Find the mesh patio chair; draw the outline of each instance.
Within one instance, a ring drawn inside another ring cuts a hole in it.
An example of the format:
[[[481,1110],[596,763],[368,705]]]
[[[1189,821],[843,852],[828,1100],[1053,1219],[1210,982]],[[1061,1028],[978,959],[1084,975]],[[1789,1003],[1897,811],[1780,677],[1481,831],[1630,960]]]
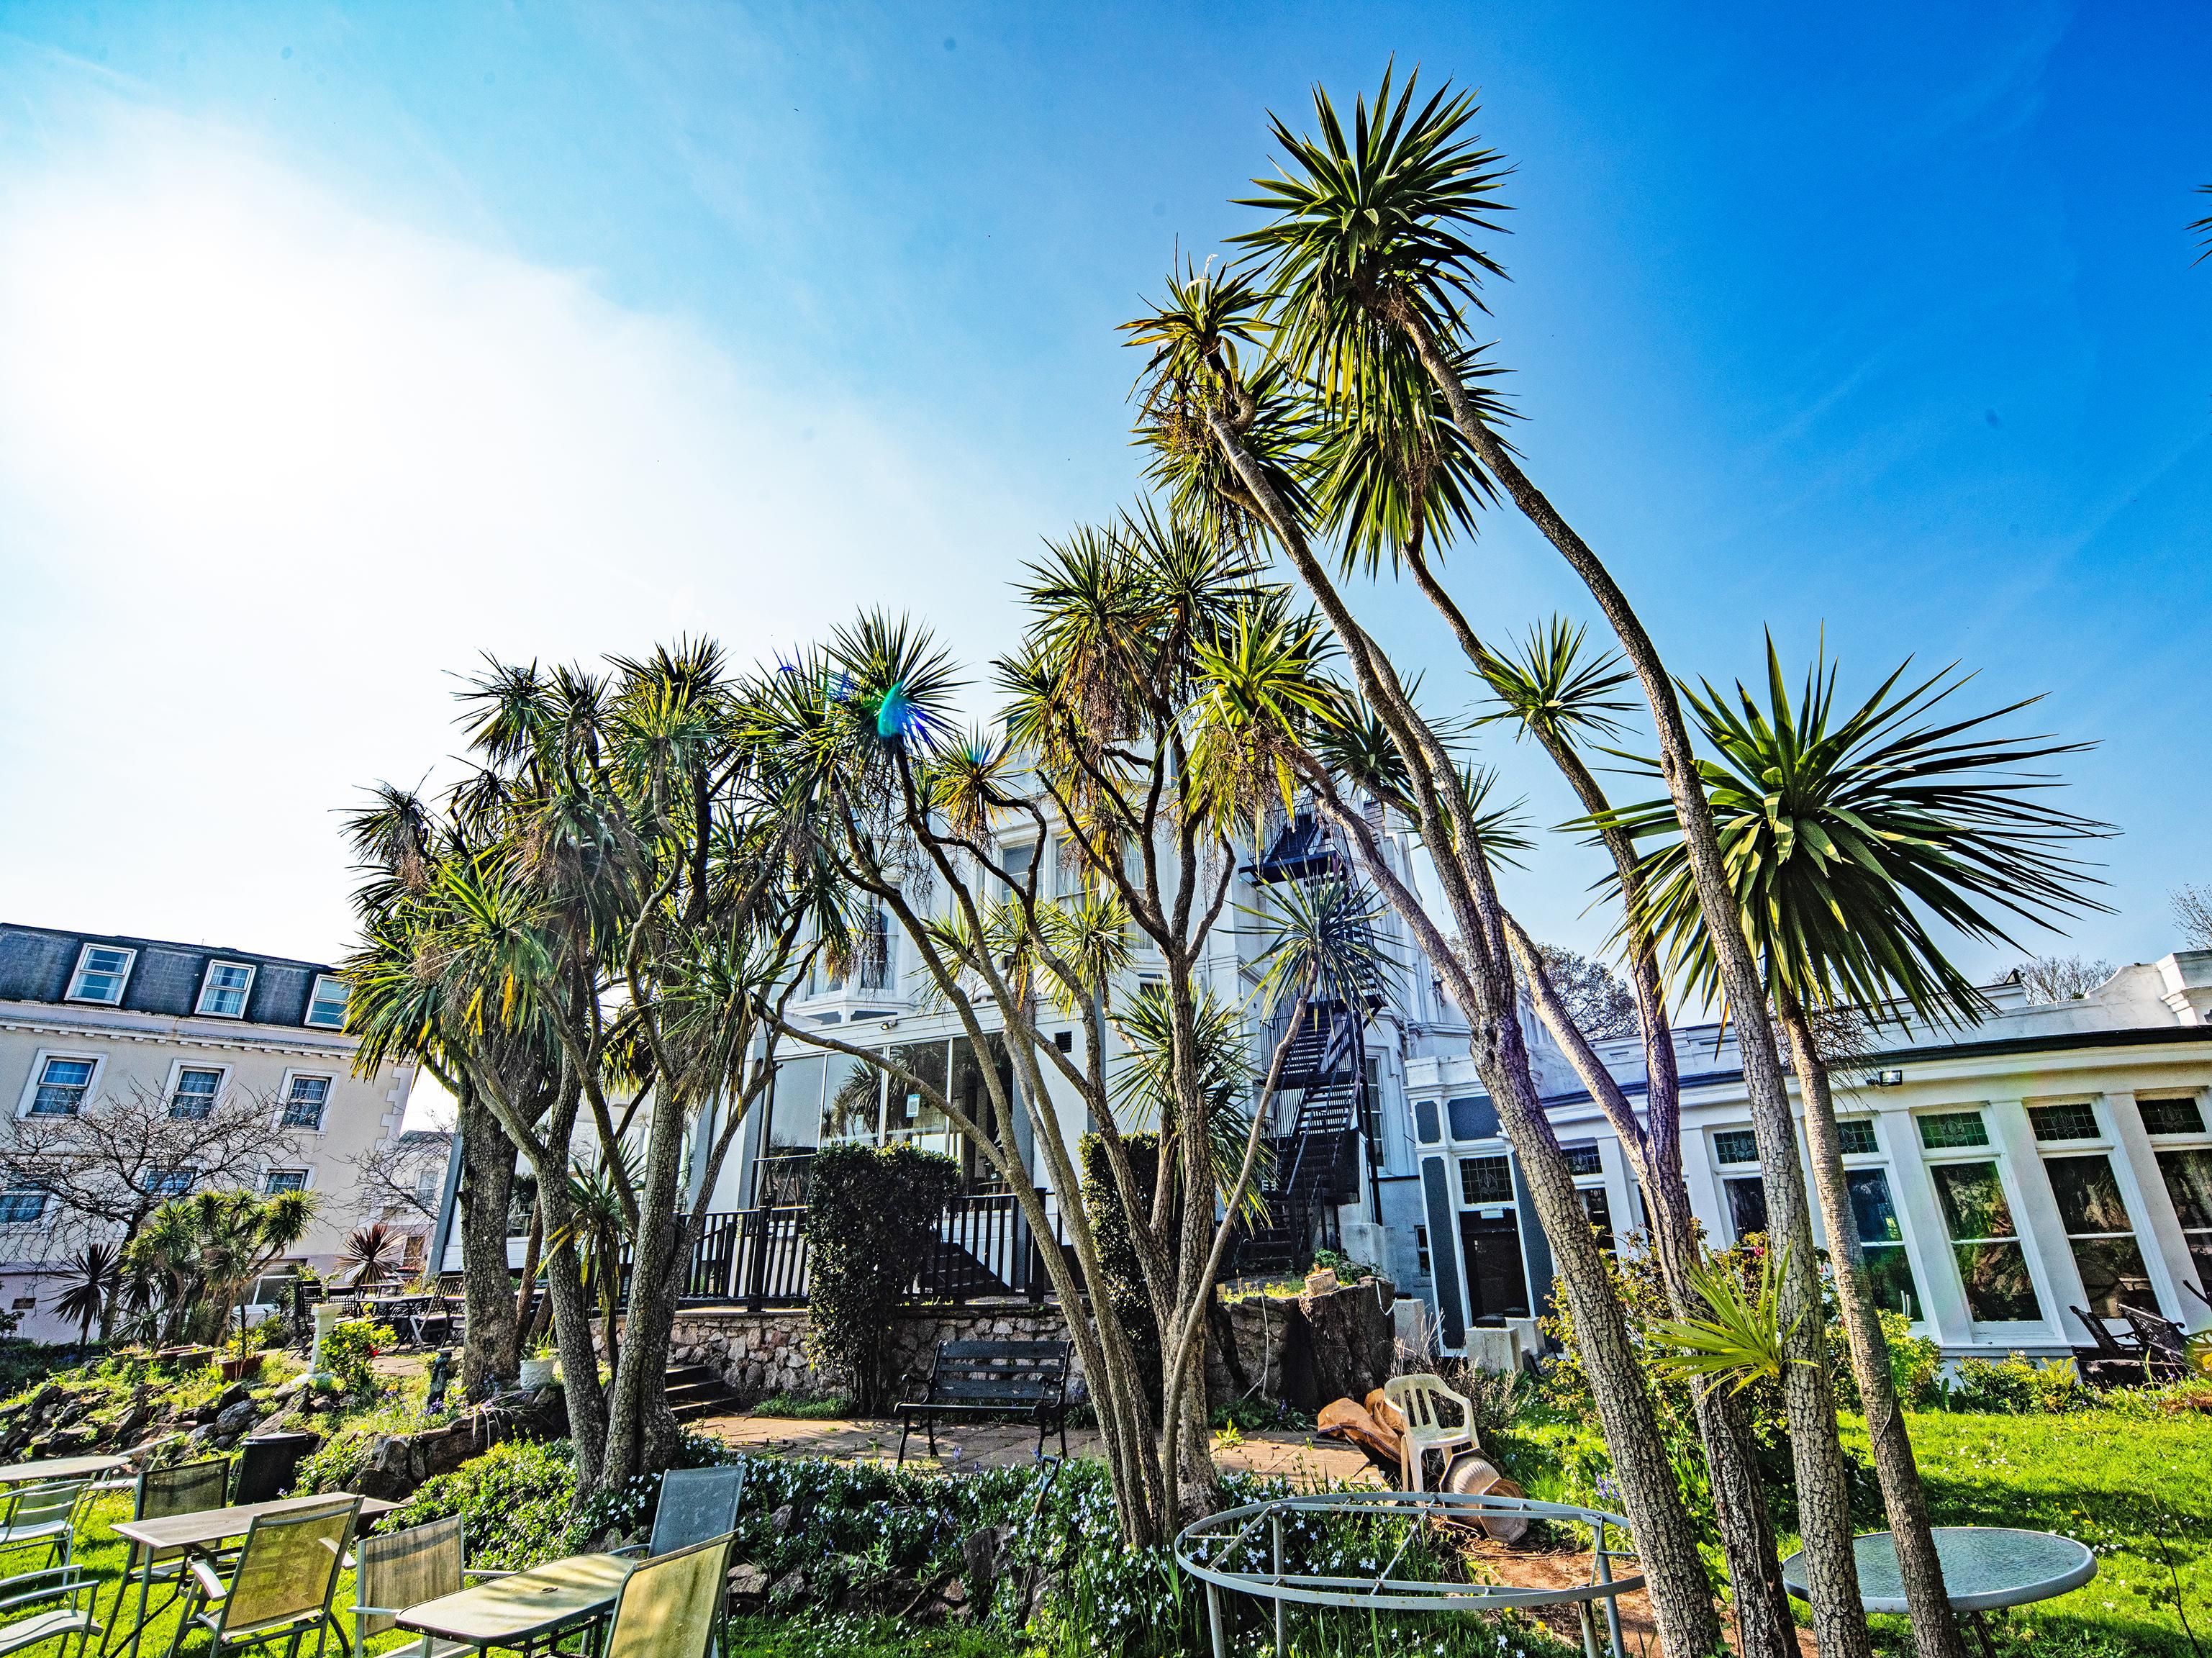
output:
[[[2144,1354],[2140,1341],[2131,1337],[2124,1343],[2113,1334],[2101,1319],[2078,1307],[2069,1307],[2069,1310],[2090,1336],[2091,1345],[2087,1349],[2074,1348],[2078,1370],[2093,1386],[2101,1388],[2133,1385],[2144,1380]]]
[[[0,1658],[51,1640],[58,1641],[57,1655],[65,1655],[69,1637],[79,1637],[79,1658],[83,1658],[91,1637],[103,1632],[94,1616],[100,1582],[98,1577],[78,1566],[45,1569],[0,1578]],[[45,1611],[15,1616],[21,1608],[46,1606]]]
[[[1448,1471],[1453,1449],[1474,1448],[1471,1401],[1450,1388],[1436,1375],[1423,1373],[1388,1378],[1383,1384],[1384,1395],[1405,1419],[1400,1443],[1403,1489],[1415,1492],[1424,1490],[1425,1454],[1431,1449],[1440,1453]],[[1457,1422],[1446,1422],[1437,1407],[1442,1401],[1456,1406]]]
[[[665,1474],[648,1543],[613,1550],[618,1555],[644,1554],[657,1557],[733,1533],[746,1473],[745,1464],[670,1471]]]
[[[78,1512],[86,1497],[88,1481],[77,1479],[13,1488],[0,1498],[0,1555],[30,1547],[46,1548],[52,1565],[66,1566],[71,1564]]]
[[[599,1658],[703,1658],[720,1640],[728,1558],[735,1540],[727,1534],[639,1563],[624,1580]]]
[[[230,1500],[234,1505],[242,1506],[275,1500],[285,1495],[295,1483],[298,1465],[316,1443],[314,1436],[305,1432],[270,1433],[247,1438],[240,1445]]]
[[[2145,1382],[2154,1384],[2176,1381],[2186,1373],[2188,1365],[2185,1335],[2179,1326],[2155,1314],[2123,1304],[2120,1313],[2133,1332],[2142,1350]]]
[[[212,1458],[141,1473],[134,1482],[133,1520],[147,1520],[205,1511],[224,1506],[229,1466],[224,1458]],[[142,1597],[140,1623],[167,1608],[183,1591],[187,1550],[182,1547],[155,1552],[152,1561],[151,1579],[168,1586],[168,1596],[149,1612]],[[115,1624],[121,1625],[120,1606],[134,1579],[140,1582],[143,1596],[151,1587],[141,1575],[144,1563],[138,1543],[128,1546],[123,1579],[118,1591]],[[112,1633],[103,1637],[103,1654]]]
[[[502,1570],[466,1569],[464,1519],[456,1515],[416,1527],[363,1536],[356,1546],[356,1602],[353,1609],[356,1653],[366,1653],[369,1641],[394,1627],[397,1615],[415,1606],[459,1591],[469,1580],[501,1577],[512,1575]],[[392,1649],[408,1658],[438,1658],[469,1649],[462,1643],[439,1640],[424,1634],[415,1644]]]
[[[262,1515],[253,1521],[228,1583],[210,1562],[196,1557],[190,1564],[190,1593],[169,1650],[173,1658],[196,1630],[209,1636],[208,1658],[226,1658],[226,1655],[281,1640],[287,1642],[287,1658],[295,1658],[301,1642],[310,1631],[316,1632],[319,1658],[328,1634],[337,1627],[330,1606],[357,1516],[361,1498],[348,1495],[323,1505]]]

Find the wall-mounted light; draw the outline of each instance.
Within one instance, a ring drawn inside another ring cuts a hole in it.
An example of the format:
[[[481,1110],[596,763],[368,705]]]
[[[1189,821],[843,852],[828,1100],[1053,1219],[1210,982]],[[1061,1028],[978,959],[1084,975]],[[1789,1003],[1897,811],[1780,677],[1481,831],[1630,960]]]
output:
[[[1881,1071],[1868,1074],[1863,1079],[1865,1085],[1877,1087],[1893,1087],[1901,1085],[1904,1080],[1904,1073],[1901,1068]]]

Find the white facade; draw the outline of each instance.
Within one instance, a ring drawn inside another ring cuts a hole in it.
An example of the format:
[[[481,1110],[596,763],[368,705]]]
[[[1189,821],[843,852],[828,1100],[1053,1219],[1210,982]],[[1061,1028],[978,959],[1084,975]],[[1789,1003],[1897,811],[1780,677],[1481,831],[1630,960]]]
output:
[[[2032,1006],[2016,983],[1990,987],[1995,1016],[1966,1030],[1917,1029],[1877,1036],[1881,1048],[1835,1078],[1857,1221],[1885,1297],[1950,1355],[2061,1354],[2090,1341],[2073,1309],[2119,1327],[2118,1306],[2127,1302],[2194,1330],[2212,1324],[2212,952],[2185,952],[2124,969],[2084,998]],[[1516,1323],[1543,1304],[1550,1259],[1481,1086],[1465,1056],[1437,1054],[1409,1066],[1425,1184],[1422,1249],[1432,1266],[1427,1290],[1451,1346],[1477,1321]],[[1757,1229],[1763,1199],[1735,1040],[1708,1026],[1679,1032],[1685,1170],[1692,1206],[1709,1239],[1722,1244]],[[1622,1237],[1640,1227],[1642,1212],[1618,1140],[1558,1049],[1532,1028],[1537,1081],[1556,1132],[1580,1160],[1593,1211]],[[1599,1045],[1634,1102],[1643,1084],[1640,1047],[1632,1038]]]
[[[203,946],[0,924],[0,1102],[8,1111],[3,1132],[20,1135],[69,1116],[95,1125],[103,1113],[155,1100],[182,1121],[218,1098],[263,1105],[290,1144],[250,1170],[257,1191],[301,1187],[322,1196],[319,1216],[295,1256],[324,1270],[336,1266],[346,1233],[370,1220],[356,1199],[356,1160],[401,1130],[414,1071],[389,1063],[368,1079],[352,1074],[356,1041],[343,1033],[343,991],[329,966]],[[100,1232],[71,1224],[58,1199],[22,1189],[0,1193],[0,1305],[23,1315],[20,1333],[40,1339],[74,1339],[75,1331],[48,1312],[58,1260]]]

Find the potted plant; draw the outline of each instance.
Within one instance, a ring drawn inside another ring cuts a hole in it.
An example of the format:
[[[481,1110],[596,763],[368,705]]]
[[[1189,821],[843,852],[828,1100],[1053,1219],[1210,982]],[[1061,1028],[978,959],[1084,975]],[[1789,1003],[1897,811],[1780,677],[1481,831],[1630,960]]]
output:
[[[554,1380],[558,1352],[552,1334],[549,1333],[538,1338],[520,1364],[519,1386],[524,1389],[532,1389],[550,1385]]]

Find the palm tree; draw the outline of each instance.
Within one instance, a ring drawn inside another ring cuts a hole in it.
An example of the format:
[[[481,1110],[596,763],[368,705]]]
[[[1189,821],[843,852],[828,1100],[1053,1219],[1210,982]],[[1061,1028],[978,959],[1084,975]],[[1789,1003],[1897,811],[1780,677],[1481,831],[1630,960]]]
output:
[[[1909,1436],[1894,1394],[1886,1343],[1850,1194],[1819,1028],[1823,1013],[1854,1009],[1873,1018],[1978,1021],[1987,1001],[1946,957],[1922,916],[1978,941],[2008,943],[2007,920],[2040,920],[2097,905],[2081,890],[2089,878],[2064,844],[2107,831],[2045,800],[2052,780],[2025,769],[2082,746],[1992,734],[1988,727],[2026,704],[1961,717],[1945,705],[1966,681],[1950,670],[1913,682],[1901,665],[1854,711],[1838,708],[1833,665],[1816,660],[1794,702],[1770,637],[1765,701],[1739,683],[1733,703],[1708,683],[1690,699],[1716,758],[1704,766],[1732,883],[1731,932],[1754,949],[1791,1050],[1836,1291],[1916,1629],[1953,1624]],[[1672,972],[1692,994],[1723,995],[1710,911],[1699,901],[1669,804],[1655,801],[1608,817],[1607,831],[1662,840],[1638,869],[1651,929],[1666,940]]]
[[[113,1245],[96,1242],[85,1244],[68,1260],[68,1277],[53,1304],[54,1312],[78,1325],[80,1345],[89,1345],[93,1327],[106,1317],[120,1277],[120,1254]]]
[[[349,1233],[344,1241],[341,1256],[343,1266],[343,1276],[353,1288],[367,1287],[400,1276],[397,1260],[401,1239],[385,1223],[379,1221]]]
[[[1645,1094],[1639,1114],[1567,1010],[1543,953],[1515,928],[1513,937],[1537,1011],[1614,1127],[1644,1197],[1663,1284],[1677,1320],[1701,1317],[1709,1306],[1699,1281],[1700,1250],[1680,1150],[1680,1071],[1656,944],[1646,925],[1644,880],[1633,836],[1606,817],[1612,805],[1583,753],[1583,744],[1618,742],[1626,707],[1613,695],[1627,678],[1613,655],[1589,656],[1581,627],[1555,616],[1512,651],[1498,653],[1476,644],[1485,678],[1503,707],[1482,722],[1507,722],[1544,748],[1597,826],[1622,896],[1621,936],[1637,1007],[1645,1064]],[[1729,1391],[1692,1387],[1691,1396],[1711,1466],[1715,1506],[1736,1602],[1739,1648],[1746,1658],[1778,1658],[1795,1650],[1796,1637],[1769,1514],[1756,1467],[1747,1412]]]
[[[1474,355],[1463,338],[1466,313],[1482,309],[1480,282],[1504,270],[1473,238],[1501,231],[1503,158],[1473,137],[1474,97],[1445,86],[1416,107],[1415,76],[1397,90],[1387,72],[1371,112],[1362,96],[1348,131],[1323,90],[1314,93],[1319,137],[1304,138],[1274,120],[1285,169],[1243,203],[1267,211],[1269,222],[1237,239],[1262,258],[1277,354],[1327,404],[1417,404],[1421,396],[1404,382],[1419,377],[1443,398],[1454,425],[1495,484],[1554,546],[1592,595],[1642,688],[1656,726],[1661,761],[1698,896],[1717,912],[1726,908],[1729,884],[1674,684],[1635,610],[1606,566],[1522,471],[1464,370]],[[1775,1233],[1796,1264],[1784,1296],[1800,1350],[1784,1381],[1817,1631],[1832,1658],[1867,1658],[1870,1651],[1852,1558],[1843,1461],[1820,1324],[1809,1218],[1778,1049],[1759,994],[1759,971],[1747,948],[1725,935],[1717,947],[1721,979],[1747,1009],[1738,1032]],[[1924,1658],[1960,1658],[1956,1642],[1936,1642]]]
[[[1469,1051],[1528,1174],[1538,1219],[1550,1239],[1648,1572],[1663,1641],[1670,1651],[1705,1653],[1721,1639],[1709,1582],[1608,1267],[1589,1229],[1562,1148],[1540,1105],[1520,1022],[1515,963],[1492,862],[1499,849],[1484,822],[1480,793],[1376,642],[1360,626],[1309,539],[1305,459],[1291,446],[1255,450],[1249,440],[1297,430],[1297,422],[1269,409],[1285,395],[1279,381],[1243,375],[1240,356],[1264,335],[1263,296],[1235,272],[1218,278],[1189,272],[1172,276],[1165,301],[1124,328],[1134,343],[1149,347],[1140,435],[1154,450],[1153,474],[1219,522],[1218,534],[1273,539],[1312,596],[1350,667],[1358,695],[1343,696],[1337,735],[1322,730],[1298,763],[1303,782],[1442,975],[1470,1023]],[[1408,813],[1425,841],[1449,919],[1440,926],[1419,893],[1400,878],[1373,827],[1345,800],[1343,785],[1352,781]]]

